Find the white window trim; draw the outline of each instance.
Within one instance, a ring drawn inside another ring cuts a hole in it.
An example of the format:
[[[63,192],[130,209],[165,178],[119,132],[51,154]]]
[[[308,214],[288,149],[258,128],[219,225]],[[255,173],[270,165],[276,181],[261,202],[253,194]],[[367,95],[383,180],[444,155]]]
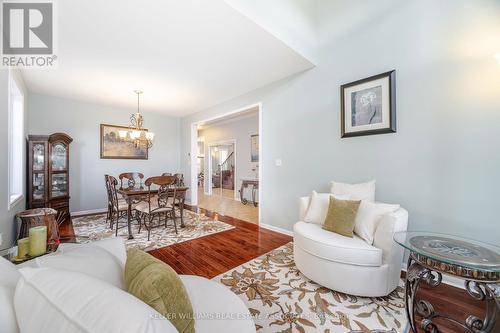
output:
[[[22,176],[21,179],[21,193],[11,194],[11,181],[13,177],[11,168],[12,158],[13,158],[11,148],[12,143],[13,139],[13,133],[11,117],[12,117],[12,103],[11,82],[14,81],[23,99],[23,124],[25,121],[25,97],[20,85],[13,71],[9,69],[8,102],[8,188],[7,205],[9,211],[19,204],[24,198],[25,185]],[[25,136],[25,129],[23,125],[22,134],[23,140]]]

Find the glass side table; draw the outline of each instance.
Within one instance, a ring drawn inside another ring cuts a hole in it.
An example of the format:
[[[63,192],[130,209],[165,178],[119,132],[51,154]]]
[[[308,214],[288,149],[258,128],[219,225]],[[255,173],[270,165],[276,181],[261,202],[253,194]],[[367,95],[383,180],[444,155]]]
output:
[[[405,284],[406,290],[405,295],[406,311],[410,326],[413,332],[417,332],[416,314],[423,316],[420,325],[424,332],[436,333],[441,331],[433,319],[440,318],[450,321],[462,327],[465,332],[478,333],[493,332],[500,310],[500,247],[451,235],[422,232],[400,232],[395,234],[394,239],[397,243],[410,251]],[[465,288],[469,295],[475,299],[486,302],[485,317],[481,318],[471,315],[463,323],[443,313],[436,312],[430,302],[416,297],[419,286],[422,281],[435,288],[442,283],[442,274],[464,279]]]

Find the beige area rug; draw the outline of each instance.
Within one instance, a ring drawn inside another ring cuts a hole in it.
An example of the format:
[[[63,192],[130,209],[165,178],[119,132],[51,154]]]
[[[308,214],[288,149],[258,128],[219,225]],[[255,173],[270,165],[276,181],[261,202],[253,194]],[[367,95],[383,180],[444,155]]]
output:
[[[403,332],[406,324],[403,283],[392,293],[386,297],[363,298],[337,292],[321,286],[313,282],[300,273],[294,263],[293,252],[293,242],[285,245],[214,278],[217,281],[228,287],[242,299],[248,307],[254,319],[258,332],[315,332],[334,333],[338,332],[367,333]]]
[[[126,227],[122,228],[118,230],[118,236],[125,238],[127,248],[135,247],[148,251],[217,233],[232,229],[234,226],[185,210],[184,217],[185,228],[180,228],[180,219],[177,220],[178,233],[176,235],[172,220],[167,221],[167,227],[161,226],[151,230],[150,242],[147,239],[147,231],[143,226],[140,234],[138,224],[136,220],[132,220],[132,232],[134,239],[128,241],[128,232]],[[89,216],[72,218],[75,235],[78,243],[86,243],[106,238],[115,237],[115,230],[111,230],[104,214]],[[121,219],[120,226],[126,226],[126,219]]]

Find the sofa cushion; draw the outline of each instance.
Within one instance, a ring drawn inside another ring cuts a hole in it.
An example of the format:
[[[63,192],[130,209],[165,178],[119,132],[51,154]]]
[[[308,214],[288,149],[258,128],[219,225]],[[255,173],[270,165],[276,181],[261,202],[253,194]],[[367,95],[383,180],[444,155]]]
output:
[[[294,242],[305,251],[313,255],[320,257],[324,259],[347,264],[363,266],[378,266],[382,265],[382,250],[368,244],[362,239],[355,235],[351,238],[340,235],[323,229],[320,225],[302,222],[299,222],[294,225]]]
[[[138,249],[132,249],[128,250],[125,271],[125,279],[128,292],[145,302],[171,321],[180,333],[194,332],[194,319],[192,306],[187,292],[182,282],[177,274],[170,266],[147,253]]]
[[[354,231],[359,237],[363,239],[369,244],[373,244],[375,231],[382,216],[393,212],[399,209],[401,205],[393,204],[375,203],[363,200],[360,205],[356,217]]]
[[[256,329],[247,307],[242,300],[227,288],[220,284],[202,277],[186,275],[179,275],[189,295],[195,316],[195,331],[206,333],[232,332],[245,333],[255,333]]]
[[[6,259],[0,256],[0,322],[1,332],[10,333],[18,332],[18,330],[14,307],[14,294],[17,283],[21,276],[15,265],[10,262]]]
[[[135,332],[166,333],[177,332],[174,326],[167,320],[162,319],[161,315],[149,306],[126,292],[105,282],[85,274],[74,272],[49,268],[24,268],[19,270],[22,275],[16,288],[14,300],[16,314],[21,332],[28,333],[49,332],[53,333],[82,332],[89,333],[99,332],[116,333]]]
[[[79,248],[83,246],[93,246],[101,248],[105,250],[114,256],[118,260],[123,270],[127,259],[125,241],[122,237],[112,237],[110,238],[103,239],[89,243],[84,244],[74,243],[64,243],[59,246],[57,252],[63,253],[75,248]]]
[[[339,200],[345,200],[349,199],[349,195],[339,195],[339,196],[328,193],[318,193],[315,191],[313,191],[311,196],[310,203],[303,221],[310,223],[314,223],[322,225],[325,221],[327,214],[329,206],[329,201],[332,196]]]
[[[351,200],[365,200],[373,202],[375,201],[375,188],[376,182],[373,180],[368,182],[364,183],[353,184],[343,183],[332,181],[331,184],[331,193],[337,195],[349,195]]]
[[[67,248],[48,255],[39,257],[33,260],[37,267],[42,267],[53,268],[84,273],[109,283],[121,289],[125,290],[125,286],[123,276],[123,270],[120,263],[116,257],[104,249],[91,243],[87,244],[82,244],[71,248]]]

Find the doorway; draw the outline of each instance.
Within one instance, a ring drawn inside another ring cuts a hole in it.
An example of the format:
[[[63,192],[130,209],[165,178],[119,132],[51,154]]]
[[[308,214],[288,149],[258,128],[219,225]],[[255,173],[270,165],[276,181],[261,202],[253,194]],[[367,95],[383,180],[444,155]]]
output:
[[[208,145],[208,169],[209,173],[208,184],[210,191],[208,191],[208,195],[215,195],[232,199],[235,199],[235,190],[236,168],[236,156],[235,141],[226,141],[228,142],[212,143]]]
[[[209,211],[254,223],[258,223],[260,219],[261,195],[262,187],[260,183],[261,166],[259,160],[262,154],[260,147],[262,138],[260,134],[261,120],[260,103],[227,114],[202,121],[192,123],[191,142],[191,188],[198,188],[198,191],[191,191],[191,204]]]

